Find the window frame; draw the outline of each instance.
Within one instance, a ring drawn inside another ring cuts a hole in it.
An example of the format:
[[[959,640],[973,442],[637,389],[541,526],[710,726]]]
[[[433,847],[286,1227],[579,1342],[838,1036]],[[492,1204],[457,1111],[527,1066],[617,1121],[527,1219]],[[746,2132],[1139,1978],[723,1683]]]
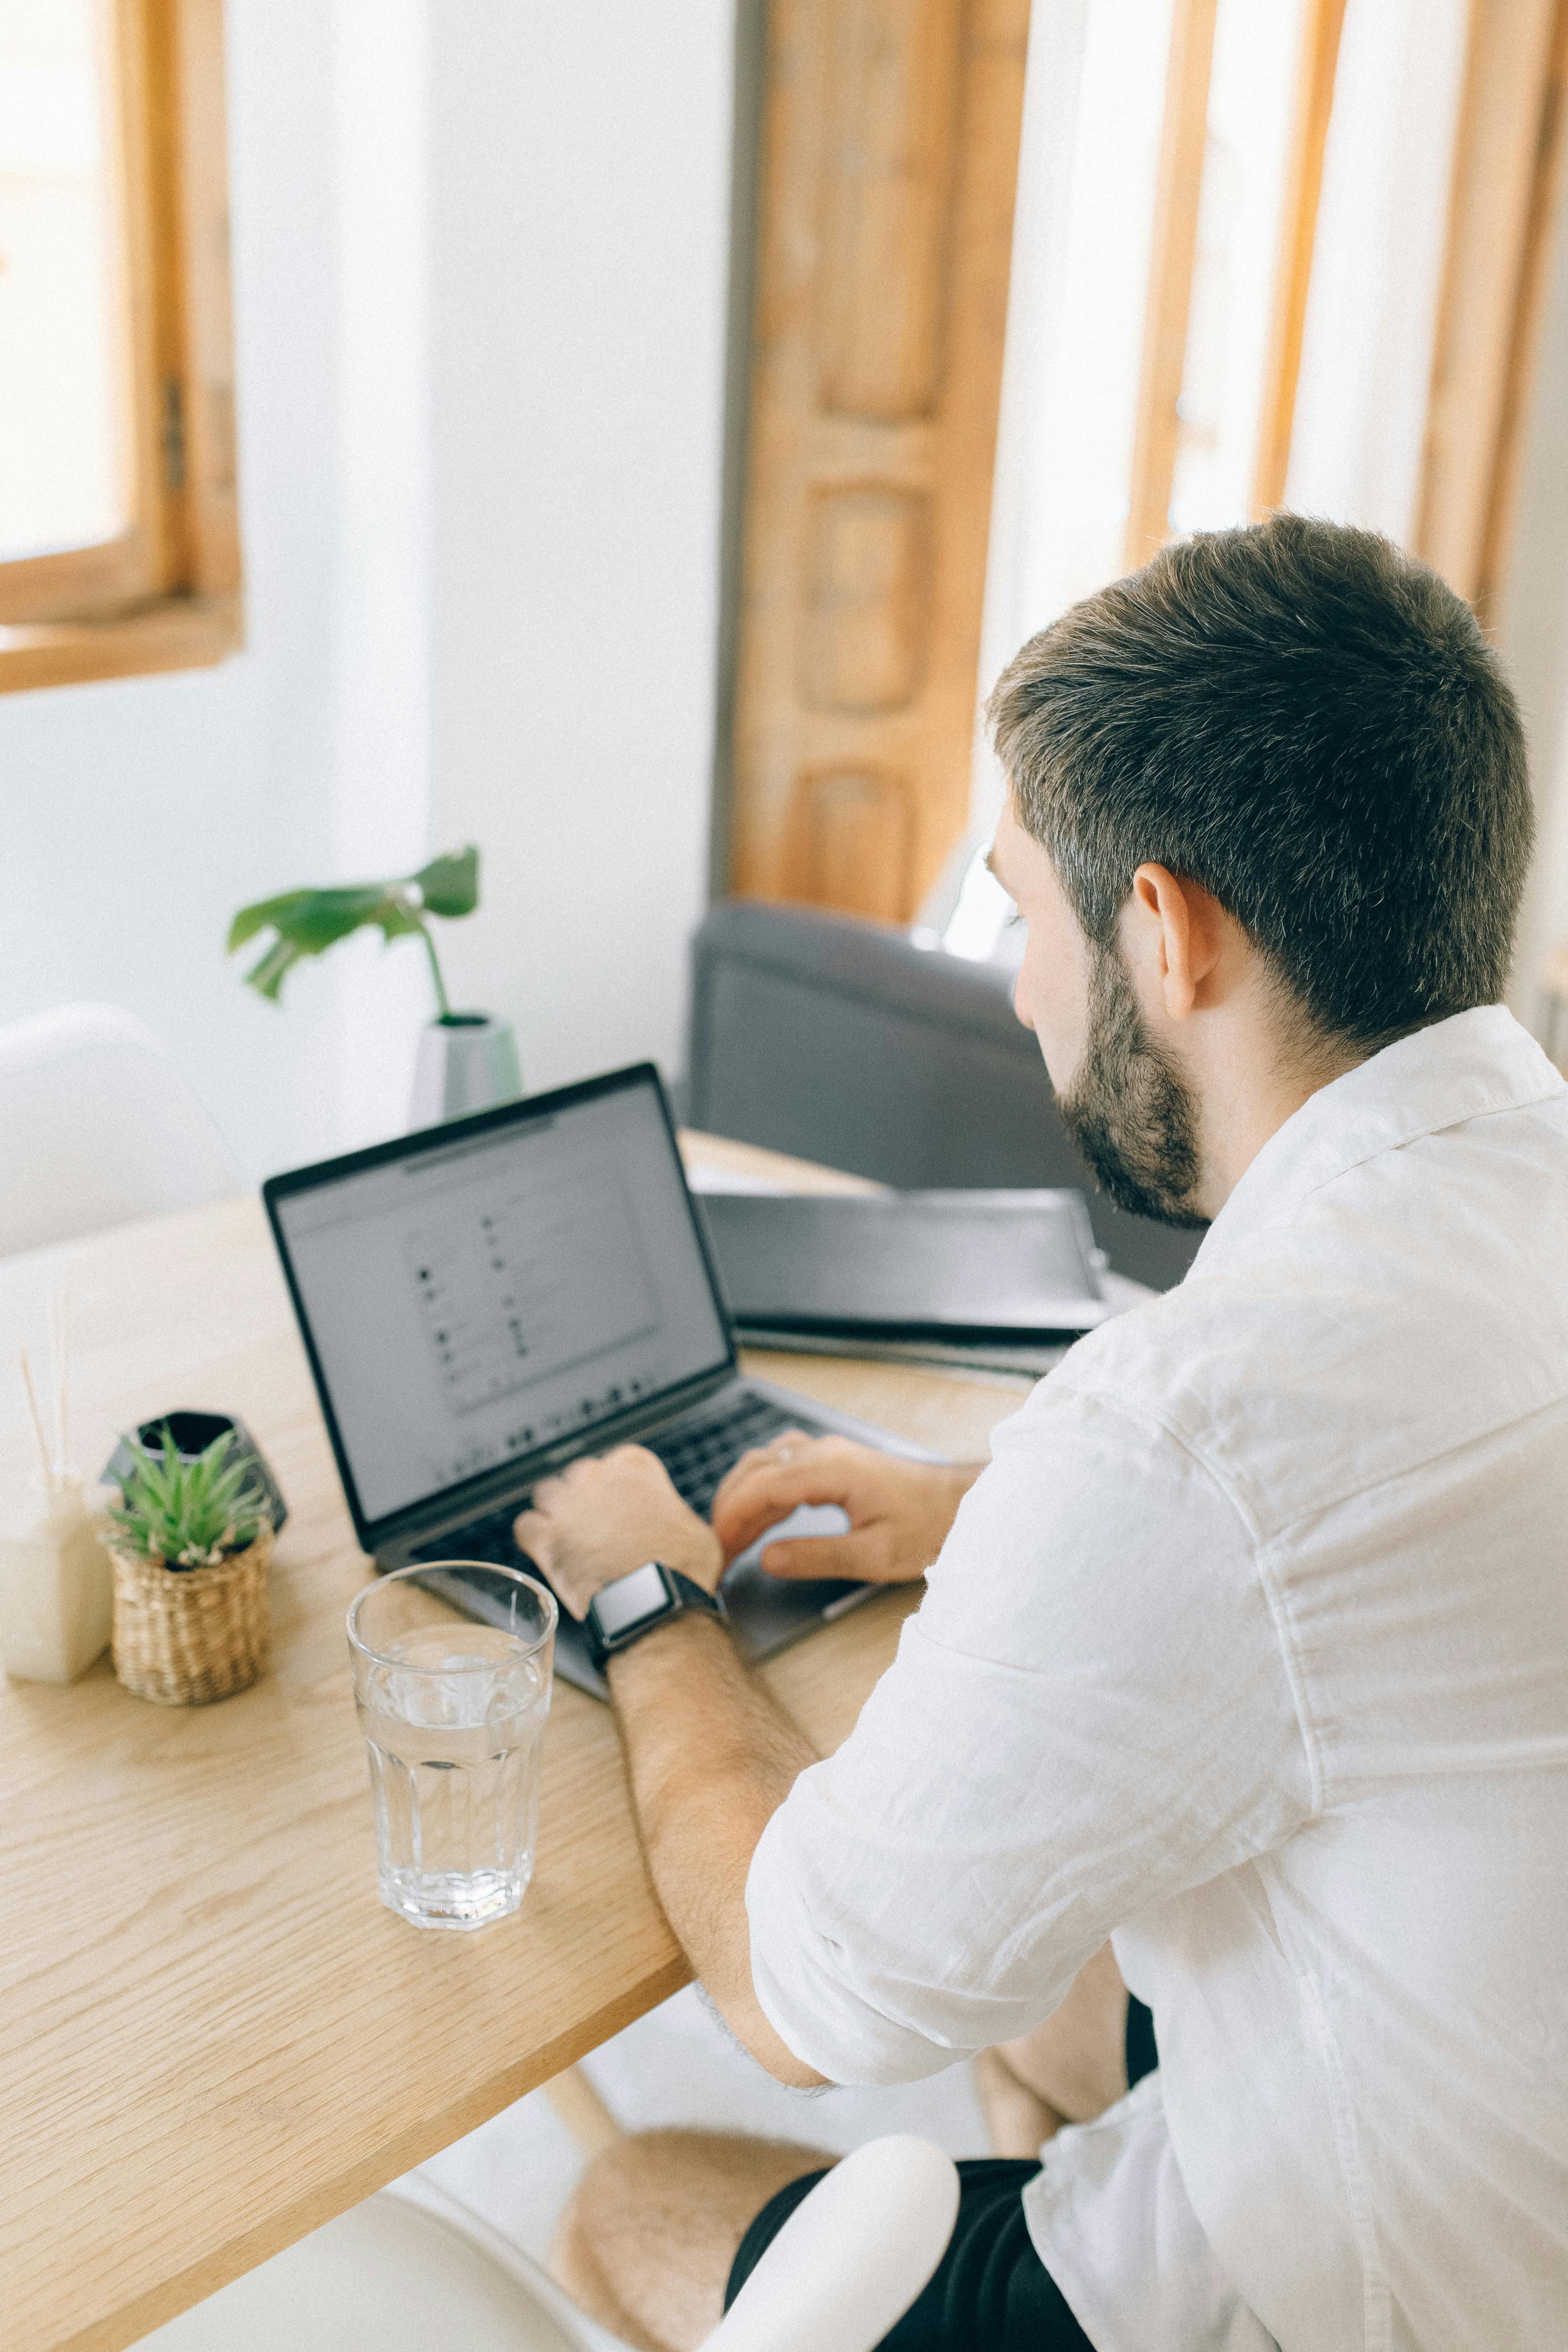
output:
[[[116,0],[118,128],[124,216],[125,353],[132,520],[125,532],[100,544],[0,563],[0,692],[214,664],[243,643],[242,584],[236,478],[222,0]]]
[[[1490,624],[1502,591],[1515,522],[1520,467],[1536,370],[1546,273],[1568,168],[1568,0],[1468,0],[1467,46],[1450,181],[1446,253],[1411,547]],[[1208,86],[1218,0],[1174,0],[1125,560],[1131,570],[1171,538],[1170,509],[1204,158]],[[1284,502],[1318,211],[1346,0],[1304,0],[1292,136],[1256,475],[1254,514],[1259,518]]]

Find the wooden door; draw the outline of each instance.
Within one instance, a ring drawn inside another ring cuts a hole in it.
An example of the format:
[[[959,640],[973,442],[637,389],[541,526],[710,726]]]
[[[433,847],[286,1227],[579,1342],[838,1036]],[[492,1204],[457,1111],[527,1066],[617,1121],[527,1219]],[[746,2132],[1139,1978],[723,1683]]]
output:
[[[739,892],[907,920],[967,823],[979,641],[1004,341],[1029,0],[770,0],[733,742],[731,887]]]

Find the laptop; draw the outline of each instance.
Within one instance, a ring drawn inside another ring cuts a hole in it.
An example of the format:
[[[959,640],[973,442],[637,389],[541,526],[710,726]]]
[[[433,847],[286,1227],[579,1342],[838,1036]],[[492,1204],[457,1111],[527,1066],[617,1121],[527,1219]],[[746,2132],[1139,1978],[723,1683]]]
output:
[[[646,1063],[269,1179],[262,1192],[357,1538],[382,1573],[423,1561],[492,1562],[532,1569],[513,1540],[510,1525],[537,1483],[579,1456],[633,1441],[657,1453],[684,1498],[705,1517],[721,1480],[742,1452],[795,1426],[814,1434],[838,1432],[907,1459],[935,1460],[931,1451],[739,1370],[734,1328],[685,1178],[668,1101],[656,1067]],[[767,1577],[757,1556],[776,1528],[730,1566],[723,1590],[742,1655],[761,1661],[865,1597],[872,1588],[835,1580],[790,1583]],[[579,1687],[605,1696],[575,1622],[562,1610],[556,1670]],[[790,1535],[839,1532],[847,1523],[837,1507],[821,1507],[784,1523]],[[482,1615],[482,1599],[457,1572],[442,1580],[453,1601]]]

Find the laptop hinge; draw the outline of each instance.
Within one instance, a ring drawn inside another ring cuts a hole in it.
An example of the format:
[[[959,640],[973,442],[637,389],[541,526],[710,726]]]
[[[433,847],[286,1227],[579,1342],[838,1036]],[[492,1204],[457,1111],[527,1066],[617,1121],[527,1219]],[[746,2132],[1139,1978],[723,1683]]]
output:
[[[520,1462],[499,1465],[493,1474],[443,1507],[424,1506],[367,1530],[367,1547],[376,1555],[420,1542],[482,1517],[515,1495],[520,1503],[537,1483],[586,1453],[599,1453],[637,1438],[677,1419],[733,1382],[739,1375],[736,1365],[724,1365],[685,1388],[633,1408],[600,1428],[588,1438],[568,1436],[531,1457],[526,1467]]]

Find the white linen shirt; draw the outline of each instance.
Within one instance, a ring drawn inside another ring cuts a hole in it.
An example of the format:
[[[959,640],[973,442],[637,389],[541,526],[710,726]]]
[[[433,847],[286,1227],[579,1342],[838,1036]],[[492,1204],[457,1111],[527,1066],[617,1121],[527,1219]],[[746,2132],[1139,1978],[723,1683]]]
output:
[[[1099,2352],[1342,2352],[1568,2345],[1568,1086],[1504,1009],[1470,1011],[1401,1040],[1311,1097],[1258,1154],[1211,1229],[1184,1285],[1083,1339],[997,1434],[889,1668],[841,1750],[803,1775],[759,1842],[747,1888],[755,1985],[766,2014],[798,2057],[841,2084],[911,2080],[1037,2024],[1105,1937],[1157,2021],[1161,2069],[1097,2124],[1058,2135],[1025,2199],[1033,2241]]]

